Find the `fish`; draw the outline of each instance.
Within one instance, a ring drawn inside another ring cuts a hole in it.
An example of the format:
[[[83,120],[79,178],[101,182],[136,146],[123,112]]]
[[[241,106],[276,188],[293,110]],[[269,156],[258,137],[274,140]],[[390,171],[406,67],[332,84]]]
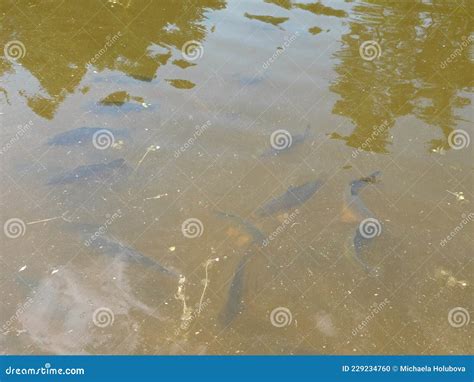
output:
[[[353,245],[356,259],[367,273],[374,276],[379,275],[379,269],[376,267],[370,266],[365,259],[364,256],[374,237],[366,237],[362,235],[360,225],[364,219],[375,219],[373,213],[369,210],[361,199],[359,194],[361,190],[370,184],[374,184],[378,181],[378,177],[381,175],[381,171],[376,171],[368,176],[353,181],[349,184],[350,188],[350,194],[348,202],[350,207],[354,209],[357,216],[358,225],[353,238]]]
[[[104,180],[106,180],[120,171],[127,172],[131,169],[126,164],[124,159],[120,158],[109,162],[110,163],[103,163],[84,165],[77,167],[70,171],[54,177],[48,181],[47,185],[64,185],[79,182],[86,182],[90,180],[97,182]]]
[[[247,251],[242,258],[239,263],[234,274],[229,288],[227,301],[220,315],[220,322],[226,327],[231,324],[231,323],[235,318],[243,309],[243,302],[242,300],[244,288],[244,280],[245,270],[248,259],[252,256],[252,252]]]
[[[358,195],[360,190],[362,189],[369,184],[373,184],[377,182],[378,180],[377,178],[381,175],[381,171],[377,170],[368,176],[355,180],[350,183],[350,187],[351,195]]]
[[[370,243],[373,238],[367,238],[362,235],[360,231],[359,226],[356,231],[355,235],[353,239],[353,243],[355,254],[356,259],[363,268],[367,274],[375,275],[378,271],[378,268],[370,266],[364,258],[364,253],[368,248]]]
[[[102,232],[104,227],[91,224],[81,224],[73,223],[72,227],[80,233],[85,245],[103,254],[110,255],[128,263],[134,263],[147,268],[152,268],[157,270],[160,272],[169,276],[178,277],[179,273],[162,265],[157,261],[122,243],[111,235]]]
[[[359,194],[361,190],[365,188],[367,185],[376,183],[378,181],[378,177],[381,175],[381,171],[376,171],[368,176],[351,181],[349,185],[349,191],[346,195],[342,215],[342,221],[348,223],[359,222],[363,219],[373,217],[373,213],[369,210],[365,204],[361,199]]]
[[[48,140],[47,144],[51,146],[69,146],[80,145],[89,143],[93,143],[94,134],[106,134],[115,139],[118,138],[128,138],[129,134],[127,130],[123,129],[112,129],[96,127],[79,127],[53,136],[52,138]]]
[[[258,214],[262,217],[269,216],[282,211],[288,210],[302,204],[311,198],[325,183],[325,179],[317,179],[295,187],[291,187],[282,195],[267,202],[258,210]]]
[[[244,280],[246,264],[254,253],[253,251],[247,250],[237,266],[229,288],[228,297],[226,304],[220,316],[220,321],[224,326],[228,326],[243,309],[243,304],[242,300],[244,287]],[[264,233],[253,224],[237,215],[231,213],[220,211],[214,211],[217,216],[230,219],[240,226],[252,236],[253,243],[261,247],[265,246],[265,243],[267,239]]]
[[[241,86],[252,86],[261,84],[264,80],[264,76],[254,76],[244,75],[236,73],[232,77],[237,81],[238,81]]]
[[[263,157],[276,156],[281,154],[286,153],[305,142],[311,135],[311,127],[309,124],[303,133],[291,134],[291,144],[285,146],[281,148],[276,148],[272,147],[268,149],[259,156]]]
[[[238,216],[231,213],[220,211],[213,211],[216,215],[221,217],[230,219],[240,226],[247,232],[252,236],[253,242],[259,245],[259,246],[263,246],[266,239],[266,235],[252,223]]]
[[[359,263],[367,274],[370,276],[375,277],[379,276],[381,271],[380,267],[374,266],[369,265],[365,257],[365,253],[374,238],[367,238],[362,235],[359,228],[357,228],[356,232],[353,239],[353,243],[355,254],[355,258]]]

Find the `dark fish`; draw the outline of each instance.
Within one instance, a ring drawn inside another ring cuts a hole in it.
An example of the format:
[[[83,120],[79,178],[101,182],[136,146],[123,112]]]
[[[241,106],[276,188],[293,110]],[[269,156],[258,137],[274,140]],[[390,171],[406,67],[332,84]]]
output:
[[[228,298],[224,308],[220,315],[220,321],[224,326],[228,326],[243,309],[243,302],[242,302],[244,282],[245,267],[249,258],[252,254],[251,252],[247,252],[242,258],[239,263],[232,279],[228,294]]]
[[[371,175],[352,181],[350,184],[351,195],[358,195],[359,191],[369,184],[373,184],[377,182],[377,178],[381,175],[381,171],[376,171],[371,174]]]
[[[233,221],[240,226],[252,236],[254,242],[261,246],[262,246],[266,238],[263,232],[261,231],[254,225],[250,222],[244,219],[239,216],[229,213],[220,211],[215,211],[216,215],[227,218]]]
[[[245,86],[249,86],[258,85],[264,81],[264,77],[262,76],[251,76],[236,74],[235,73],[232,77],[237,81],[238,81],[240,85]]]
[[[305,202],[309,199],[324,185],[325,181],[321,179],[317,179],[296,187],[291,187],[282,195],[269,201],[259,209],[259,215],[263,217],[267,216],[293,208]]]
[[[148,257],[136,250],[123,244],[112,236],[102,232],[104,226],[99,226],[87,224],[73,224],[74,228],[79,230],[80,233],[85,245],[88,247],[94,248],[98,252],[118,258],[127,263],[135,263],[148,268],[153,268],[165,274],[176,277],[180,275],[173,270],[168,269],[156,261]]]
[[[124,129],[113,129],[94,127],[80,127],[61,133],[54,136],[48,141],[48,145],[61,146],[69,146],[85,144],[89,143],[92,144],[93,138],[95,133],[102,131],[101,133],[108,134],[115,139],[116,138],[128,138],[129,136],[128,131]]]
[[[357,214],[365,219],[374,219],[372,212],[368,209],[360,198],[359,193],[366,186],[377,182],[377,178],[381,173],[380,171],[376,171],[369,176],[355,180],[350,183],[350,202],[357,210]],[[361,224],[363,220],[361,220],[357,228],[353,239],[353,243],[356,259],[362,266],[369,275],[377,275],[378,269],[369,265],[365,259],[364,253],[365,254],[375,237],[364,237],[361,232]]]
[[[120,158],[107,163],[92,164],[80,166],[68,172],[50,179],[47,185],[63,185],[77,182],[98,181],[103,181],[120,172],[126,172],[130,170],[126,164],[124,159]]]
[[[360,263],[366,272],[370,274],[374,271],[374,268],[370,266],[364,258],[364,254],[368,248],[370,243],[372,239],[364,237],[360,232],[359,227],[358,227],[355,234],[353,241],[354,248],[355,252],[355,256],[356,260]]]
[[[361,219],[368,218],[373,216],[372,212],[367,208],[365,204],[360,197],[359,192],[369,184],[377,183],[377,179],[380,175],[382,171],[376,171],[370,175],[366,177],[355,180],[350,183],[350,193],[346,198],[345,205],[346,203],[345,212],[347,215],[345,219],[348,220],[355,219],[358,217]],[[351,218],[354,213],[356,216]]]
[[[309,124],[303,133],[291,134],[291,144],[280,149],[278,149],[271,147],[261,154],[261,157],[265,157],[274,156],[284,153],[286,153],[292,149],[300,145],[306,141],[311,135],[311,128]]]

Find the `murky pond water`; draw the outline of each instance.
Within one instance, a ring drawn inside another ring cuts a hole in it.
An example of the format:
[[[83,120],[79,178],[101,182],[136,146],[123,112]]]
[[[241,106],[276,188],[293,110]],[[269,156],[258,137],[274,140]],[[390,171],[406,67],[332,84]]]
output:
[[[473,215],[472,168],[473,4],[469,1],[326,1],[311,3],[288,0],[112,1],[93,0],[74,2],[28,0],[0,2],[0,38],[1,198],[0,353],[30,354],[45,353],[178,354],[436,354],[472,352]]]

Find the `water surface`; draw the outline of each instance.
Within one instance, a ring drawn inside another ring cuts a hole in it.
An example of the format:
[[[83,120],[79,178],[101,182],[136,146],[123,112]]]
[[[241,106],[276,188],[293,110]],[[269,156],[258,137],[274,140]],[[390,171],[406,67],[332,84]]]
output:
[[[334,1],[310,2],[283,0],[115,1],[47,2],[18,0],[0,3],[0,90],[1,252],[0,353],[26,354],[458,354],[472,352],[472,249],[473,221],[472,202],[473,50],[472,2],[466,1]],[[377,232],[359,248],[353,245],[364,220],[370,219]],[[379,178],[351,196],[351,184],[380,170]],[[70,181],[50,182],[67,173]],[[81,227],[98,227],[85,235]]]

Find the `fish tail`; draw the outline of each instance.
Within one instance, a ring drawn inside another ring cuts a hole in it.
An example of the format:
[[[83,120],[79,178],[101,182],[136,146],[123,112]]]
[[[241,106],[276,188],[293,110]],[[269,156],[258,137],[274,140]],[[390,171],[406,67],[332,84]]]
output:
[[[247,257],[245,254],[239,263],[232,279],[228,294],[229,294],[228,300],[222,313],[220,316],[220,320],[223,325],[227,327],[235,318],[242,310],[243,281],[245,272],[245,268],[247,261]]]

